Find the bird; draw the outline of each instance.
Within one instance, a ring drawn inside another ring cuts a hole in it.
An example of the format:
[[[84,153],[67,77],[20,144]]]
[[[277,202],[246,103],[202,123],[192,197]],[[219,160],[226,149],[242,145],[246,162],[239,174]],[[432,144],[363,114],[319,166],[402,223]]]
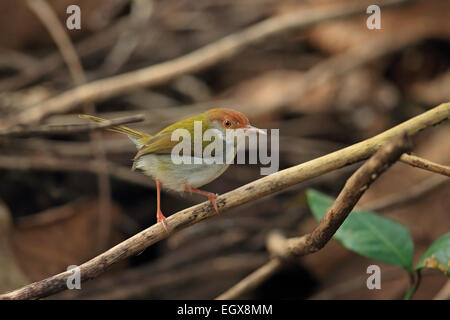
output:
[[[178,129],[186,129],[190,134],[194,133],[195,123],[201,123],[202,135],[206,130],[211,129],[225,137],[227,130],[243,129],[244,132],[252,132],[266,135],[265,131],[252,126],[245,115],[233,109],[223,108],[214,108],[202,113],[179,121],[167,127],[153,135],[135,130],[123,125],[107,128],[107,130],[124,134],[135,144],[138,151],[133,160],[133,170],[138,169],[155,181],[157,189],[157,223],[161,223],[167,233],[168,229],[165,217],[161,210],[161,188],[179,192],[188,192],[200,194],[207,197],[215,211],[219,213],[216,199],[218,195],[214,193],[198,189],[214,180],[224,173],[230,165],[230,161],[222,161],[218,163],[200,163],[193,161],[186,163],[175,164],[171,156],[173,148],[180,142],[172,139],[172,134]],[[80,113],[79,117],[100,123],[108,120]],[[236,155],[237,149],[236,142],[232,141],[233,147],[233,160]],[[210,142],[202,140],[202,151]],[[224,144],[231,144],[227,140],[219,137]],[[195,154],[188,160],[194,160]]]

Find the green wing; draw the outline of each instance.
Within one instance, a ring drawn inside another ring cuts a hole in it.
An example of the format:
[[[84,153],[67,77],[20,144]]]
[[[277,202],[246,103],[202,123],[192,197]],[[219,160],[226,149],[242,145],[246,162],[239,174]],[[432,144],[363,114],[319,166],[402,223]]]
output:
[[[186,129],[192,134],[191,139],[191,155],[194,151],[193,135],[194,131],[194,121],[202,121],[202,136],[205,131],[209,128],[209,124],[207,119],[204,114],[200,114],[180,121],[164,129],[158,133],[149,140],[139,151],[136,155],[135,160],[147,154],[170,154],[174,146],[181,142],[181,137],[179,141],[172,141],[171,137],[173,132],[177,129],[182,128]],[[209,141],[202,141],[203,148],[211,142]]]

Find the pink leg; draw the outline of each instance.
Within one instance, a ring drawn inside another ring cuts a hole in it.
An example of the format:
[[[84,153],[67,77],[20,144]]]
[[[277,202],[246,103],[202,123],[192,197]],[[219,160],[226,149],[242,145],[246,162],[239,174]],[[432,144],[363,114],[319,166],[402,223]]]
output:
[[[168,230],[165,216],[163,214],[160,208],[160,199],[161,187],[161,183],[159,179],[156,179],[157,191],[157,221],[158,223],[161,222],[163,227],[164,228],[167,233],[168,231]]]
[[[189,192],[191,192],[203,195],[208,197],[208,198],[216,212],[219,214],[217,203],[216,198],[217,200],[217,194],[216,194],[209,192],[186,186],[185,185],[185,190]]]

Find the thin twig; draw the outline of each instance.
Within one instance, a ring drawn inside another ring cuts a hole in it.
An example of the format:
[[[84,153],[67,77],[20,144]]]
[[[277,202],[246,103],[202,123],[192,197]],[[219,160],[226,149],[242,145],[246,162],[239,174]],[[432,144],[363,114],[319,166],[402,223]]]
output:
[[[419,157],[414,155],[404,154],[400,159],[400,161],[404,163],[409,165],[436,173],[444,175],[450,177],[450,167],[445,165],[438,164],[429,160],[425,159]]]
[[[86,80],[83,69],[77,54],[65,29],[61,24],[57,16],[51,6],[47,2],[46,0],[27,0],[27,5],[36,15],[40,19],[55,42],[63,58],[69,69],[72,78],[77,85],[83,84]]]
[[[301,237],[292,238],[285,241],[276,236],[275,239],[279,243],[277,252],[281,248],[285,248],[287,251],[279,253],[279,256],[274,258],[265,265],[261,267],[216,298],[219,300],[235,299],[256,287],[273,274],[283,267],[283,261],[292,258],[302,256],[316,252],[324,247],[332,237],[345,220],[362,195],[375,180],[388,168],[399,159],[402,153],[407,151],[410,145],[406,135],[403,135],[384,146],[379,150],[348,179],[344,187],[334,202],[316,228],[310,233]],[[272,243],[274,239],[272,234]]]
[[[52,140],[40,138],[33,138],[23,139],[17,138],[19,139],[0,139],[0,143],[3,141],[5,145],[9,144],[9,149],[11,154],[16,150],[26,153],[35,154],[38,152],[43,155],[48,154],[66,157],[70,158],[75,157],[82,159],[87,157],[91,157],[92,153],[89,143],[82,141],[72,141]],[[113,135],[115,137],[110,139],[105,137],[102,141],[103,148],[107,154],[126,154],[131,158],[136,152],[136,148],[129,140],[122,136]]]
[[[218,209],[222,212],[227,210],[277,192],[304,181],[368,158],[376,152],[381,146],[395,137],[405,132],[409,137],[428,127],[441,123],[450,117],[450,103],[445,103],[434,108],[374,137],[340,150],[310,161],[285,169],[252,182],[222,195],[217,198]],[[172,234],[217,214],[209,202],[204,202],[181,211],[167,218],[166,222],[168,227],[167,232],[160,224],[156,224],[144,230],[79,266],[82,281],[95,278],[106,271],[112,265],[142,251],[148,247]],[[66,289],[66,280],[72,275],[72,271],[66,271],[40,281],[33,283],[9,293],[0,295],[0,299],[35,299],[48,296]]]
[[[24,73],[15,76],[0,80],[0,92],[7,91],[14,91],[26,86],[40,78],[56,71],[64,62],[59,51],[55,51],[39,59],[39,63],[29,67]],[[127,27],[130,22],[129,16],[124,17],[119,19],[112,25],[97,32],[90,36],[79,41],[76,45],[77,52],[81,57],[85,57],[104,49],[112,45],[122,30]]]
[[[55,297],[58,299],[64,298],[73,299],[101,299],[114,300],[139,298],[144,296],[150,292],[152,293],[161,288],[175,287],[173,286],[183,287],[183,284],[193,282],[200,282],[207,283],[209,278],[224,277],[228,275],[244,274],[253,270],[262,264],[266,259],[265,254],[259,253],[246,254],[238,253],[227,256],[223,256],[210,259],[204,259],[187,265],[180,270],[163,269],[158,271],[152,270],[151,266],[146,265],[130,269],[124,272],[118,277],[107,278],[97,284],[93,290],[76,290],[79,292],[73,292],[65,291],[69,296]],[[157,278],[149,277],[148,274],[158,274]],[[112,286],[118,290],[111,290]]]
[[[27,74],[31,68],[32,70],[35,66],[39,65],[40,61],[32,57],[21,52],[5,48],[0,48],[0,66],[6,66],[18,69],[23,73]]]
[[[6,130],[0,131],[0,137],[21,137],[55,135],[64,135],[81,133],[94,131],[95,130],[106,129],[115,126],[126,124],[139,122],[144,120],[144,116],[140,114],[126,117],[109,120],[105,122],[99,123],[95,123],[91,122],[82,124],[56,125],[49,125],[32,128],[20,127],[14,127]]]
[[[87,78],[84,72],[81,62],[73,45],[64,27],[58,18],[52,7],[44,0],[27,0],[27,5],[34,12],[44,25],[52,37],[61,53],[64,60],[68,67],[71,74],[72,78],[77,86],[87,83]],[[99,208],[98,241],[98,250],[105,248],[108,241],[110,228],[112,221],[110,216],[111,206],[111,189],[109,175],[98,169]],[[96,160],[106,162],[106,157],[104,151],[99,143],[100,137],[97,132],[91,131],[90,134],[92,150]],[[95,106],[92,101],[83,101],[84,105],[83,109],[85,113],[95,113]]]
[[[137,172],[130,170],[130,168],[107,161],[88,160],[90,161],[47,156],[16,156],[0,155],[0,168],[12,170],[25,170],[56,171],[79,172],[86,172],[94,174],[98,174],[99,170],[103,173],[120,180],[130,183],[150,188],[155,188],[154,182],[148,177]]]
[[[257,287],[271,276],[276,273],[283,268],[284,265],[281,259],[275,258],[277,259],[272,259],[268,262],[253,272],[245,278],[232,287],[222,294],[217,297],[216,300],[227,300],[231,299],[236,298],[247,292],[251,291]]]
[[[116,74],[127,61],[137,47],[146,25],[147,25],[153,13],[154,3],[150,0],[133,0],[131,3],[130,15],[129,16],[130,22],[127,28],[123,29],[114,47],[110,49],[108,54],[104,60],[103,64],[98,69],[95,73],[98,76],[102,75],[103,77]]]
[[[410,147],[406,138],[395,140],[382,148],[352,175],[347,181],[343,189],[325,216],[312,233],[302,237],[291,239],[288,241],[289,251],[293,254],[299,256],[312,253],[321,249],[331,238],[359,200],[362,195],[375,180],[389,167],[398,160],[403,152],[407,151]]]
[[[306,28],[318,23],[334,19],[343,18],[364,12],[371,2],[352,1],[352,3],[339,4],[305,10],[270,18],[236,33],[232,34],[181,57],[141,69],[105,79],[94,81],[67,91],[55,97],[34,106],[0,124],[0,127],[10,127],[16,125],[37,122],[52,114],[68,112],[81,103],[88,101],[98,101],[129,92],[137,88],[161,84],[179,75],[204,69],[233,56],[240,52],[249,45],[274,35],[296,29]],[[379,7],[385,7],[407,3],[413,0],[385,0]]]

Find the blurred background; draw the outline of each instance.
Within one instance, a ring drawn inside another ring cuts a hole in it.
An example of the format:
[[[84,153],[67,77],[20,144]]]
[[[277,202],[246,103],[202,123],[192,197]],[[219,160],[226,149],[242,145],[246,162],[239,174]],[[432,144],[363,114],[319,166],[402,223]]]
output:
[[[313,159],[370,137],[450,99],[450,0],[403,1],[399,6],[381,8],[381,30],[369,30],[366,26],[367,15],[364,8],[357,14],[315,23],[306,28],[285,30],[245,46],[237,53],[189,72],[173,75],[154,85],[136,86],[126,92],[95,100],[95,105],[81,105],[43,117],[39,124],[71,124],[84,123],[76,115],[87,110],[109,119],[143,113],[146,120],[129,126],[152,134],[176,121],[214,107],[231,107],[244,113],[256,127],[280,129],[280,170]],[[155,223],[156,192],[154,182],[140,173],[129,171],[136,148],[125,136],[109,132],[81,134],[17,137],[0,135],[0,292],[5,292],[63,271],[70,265],[78,265]],[[325,0],[317,1],[283,0],[109,0],[59,0],[47,1],[69,35],[84,70],[84,79],[75,79],[44,23],[46,11],[26,1],[5,0],[0,3],[0,124],[29,109],[80,84],[107,78],[177,58],[272,17],[298,12],[310,17],[315,10],[327,10],[330,6],[349,7],[362,1]],[[289,237],[312,231],[316,223],[305,203],[304,190],[311,187],[336,197],[348,177],[361,165],[355,164],[297,185],[277,194],[270,195],[188,228],[150,247],[139,255],[118,264],[97,279],[82,284],[82,290],[67,291],[50,297],[61,299],[213,299],[269,260],[265,238],[276,228]],[[324,249],[286,267],[243,298],[320,299],[400,299],[409,285],[407,274],[403,270],[359,256],[332,240]],[[450,229],[450,182],[445,178],[398,162],[366,192],[359,204],[406,225],[415,241],[415,263],[432,242]],[[413,150],[417,155],[442,164],[450,165],[450,124],[444,123],[415,136]],[[223,193],[261,177],[259,165],[234,165],[221,177],[206,187],[208,191]],[[163,212],[168,215],[205,200],[200,196],[164,192],[162,196]],[[433,299],[448,279],[437,271],[425,270],[416,299]],[[372,264],[381,265],[382,290],[368,290],[366,268]],[[67,6],[73,4],[81,7],[81,30],[66,30]],[[382,6],[384,1],[372,1]]]

